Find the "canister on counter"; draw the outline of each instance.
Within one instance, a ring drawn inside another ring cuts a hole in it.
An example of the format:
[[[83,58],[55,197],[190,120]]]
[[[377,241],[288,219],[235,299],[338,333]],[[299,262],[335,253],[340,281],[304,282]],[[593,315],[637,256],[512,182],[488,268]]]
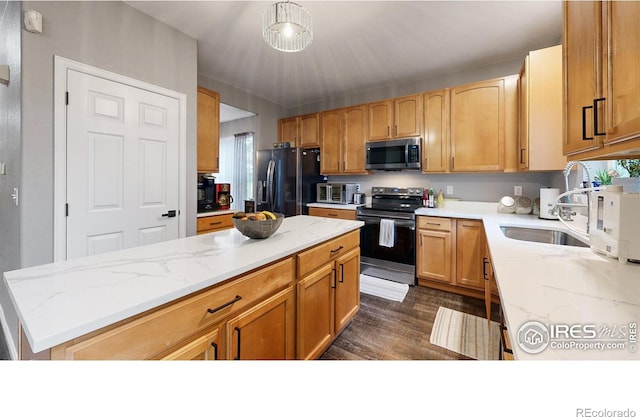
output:
[[[255,211],[255,201],[253,200],[245,200],[244,203],[244,212],[247,213],[254,213]]]

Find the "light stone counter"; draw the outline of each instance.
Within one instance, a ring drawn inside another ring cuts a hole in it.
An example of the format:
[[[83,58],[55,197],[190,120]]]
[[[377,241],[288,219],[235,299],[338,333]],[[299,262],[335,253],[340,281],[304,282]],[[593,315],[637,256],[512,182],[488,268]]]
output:
[[[232,229],[93,256],[48,264],[3,273],[9,292],[32,349],[36,353],[90,332],[221,282],[361,227],[364,222],[307,216],[286,217],[279,229],[269,239],[259,240],[249,239]]]
[[[307,207],[325,208],[332,209],[350,210],[355,211],[358,207],[363,206],[365,205],[363,204],[348,204],[326,203],[307,203]]]
[[[221,215],[226,214],[230,214],[235,213],[235,210],[219,210],[217,211],[211,211],[207,212],[197,213],[197,218],[208,217]]]
[[[640,264],[621,264],[616,260],[595,253],[589,248],[556,245],[515,240],[505,237],[499,226],[517,226],[566,231],[573,236],[581,238],[557,220],[544,220],[532,215],[501,214],[497,213],[497,203],[450,202],[444,209],[418,209],[415,214],[434,216],[482,219],[487,238],[507,328],[516,359],[589,359],[594,360],[617,359],[640,360],[640,354],[635,352],[636,344],[629,341],[633,328],[640,320]],[[533,345],[547,348],[538,353],[528,353],[517,343],[520,327],[527,330],[537,330],[544,335],[545,327],[549,333],[548,343]],[[554,329],[563,329],[564,325],[573,327],[574,337],[553,337]],[[609,346],[591,348],[597,343],[614,343],[625,342],[623,349],[615,349]],[[572,226],[585,231],[586,218],[578,215]],[[543,325],[524,326],[533,320]],[[558,347],[568,344],[574,344],[571,348]]]

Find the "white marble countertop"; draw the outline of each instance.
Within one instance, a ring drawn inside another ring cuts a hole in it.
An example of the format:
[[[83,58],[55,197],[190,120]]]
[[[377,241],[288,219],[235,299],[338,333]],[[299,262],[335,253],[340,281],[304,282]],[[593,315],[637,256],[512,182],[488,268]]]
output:
[[[227,214],[235,213],[235,210],[220,210],[216,211],[211,211],[207,212],[197,213],[197,218],[208,217],[220,215]]]
[[[640,321],[640,264],[621,264],[616,260],[598,254],[587,248],[521,241],[505,237],[499,226],[516,226],[565,231],[576,237],[581,237],[569,230],[560,221],[540,219],[532,215],[501,214],[497,212],[497,203],[454,202],[441,209],[418,209],[415,214],[435,216],[482,219],[486,234],[507,328],[516,359],[536,359],[540,360],[571,359],[605,360],[609,359],[640,360],[640,354],[635,352],[635,344],[629,342],[630,329]],[[538,347],[547,346],[540,353],[528,353],[518,342],[519,330],[523,327],[522,338],[529,329],[537,330],[544,335],[545,327],[548,332],[546,342],[527,347],[531,352]],[[573,326],[574,337],[565,337],[561,332],[557,338],[553,330],[563,330],[565,325],[569,327]],[[586,217],[577,216],[572,226],[585,231]],[[625,345],[620,349],[615,349],[610,343],[618,343],[622,341]],[[528,324],[530,322],[539,322],[543,327]],[[589,243],[583,236],[580,240]]]
[[[235,229],[231,229],[93,256],[48,264],[4,273],[4,278],[19,318],[32,349],[36,353],[77,337],[218,283],[361,227],[364,222],[307,216],[286,217],[278,230],[266,240],[254,240],[246,238]]]
[[[355,211],[358,207],[366,205],[364,204],[348,204],[326,203],[307,203],[307,207],[325,208],[332,209],[351,210]]]

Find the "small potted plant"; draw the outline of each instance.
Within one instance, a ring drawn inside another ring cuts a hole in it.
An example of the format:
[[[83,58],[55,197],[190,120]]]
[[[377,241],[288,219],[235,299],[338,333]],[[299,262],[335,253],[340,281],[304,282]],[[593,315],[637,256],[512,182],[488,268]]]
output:
[[[598,170],[594,178],[594,186],[598,186],[611,185],[613,178],[616,178],[620,176],[619,172],[613,168],[608,170]]]
[[[624,159],[622,160],[618,160],[618,165],[625,169],[628,173],[630,177],[626,177],[616,178],[611,181],[615,185],[622,185],[624,192],[640,192],[640,159]]]

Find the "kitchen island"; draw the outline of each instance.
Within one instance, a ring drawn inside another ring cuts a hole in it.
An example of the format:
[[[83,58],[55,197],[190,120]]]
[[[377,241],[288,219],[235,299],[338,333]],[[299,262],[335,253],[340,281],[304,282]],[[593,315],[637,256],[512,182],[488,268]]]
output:
[[[637,351],[636,327],[640,319],[640,263],[621,264],[616,260],[596,253],[588,247],[581,247],[539,243],[508,238],[501,230],[501,226],[524,227],[563,231],[588,244],[588,239],[573,232],[557,220],[545,220],[533,215],[503,214],[497,213],[497,203],[467,202],[448,202],[444,209],[418,209],[415,215],[482,220],[499,294],[502,312],[515,359],[535,359],[540,360],[573,359],[605,360],[609,359],[638,360],[640,355]],[[578,230],[586,231],[586,217],[577,215],[571,226]],[[540,343],[522,344],[528,330],[532,336],[540,335],[543,339]]]
[[[133,338],[114,339],[108,357],[129,358],[143,357],[153,350],[154,355],[162,350],[155,346],[147,352],[133,351],[131,356],[119,355],[117,350],[141,335],[167,333],[171,343],[184,341],[186,334],[174,327],[191,321],[194,337],[213,329],[220,332],[222,349],[233,336],[215,325],[222,320],[270,300],[272,295],[286,290],[288,303],[296,302],[295,285],[303,254],[316,260],[310,263],[321,268],[317,261],[336,262],[349,250],[357,254],[359,267],[359,231],[363,222],[303,216],[285,218],[282,225],[268,240],[250,240],[234,229],[185,238],[98,255],[59,262],[7,272],[4,277],[28,346],[21,346],[22,354],[29,351],[34,353],[51,351],[51,358],[77,358],[73,349],[56,347],[92,342],[95,346],[115,334],[122,334],[123,325]],[[287,330],[295,321],[289,314],[297,311],[287,306]],[[191,310],[202,305],[209,306],[192,317]],[[160,340],[158,345],[171,351],[168,341]],[[288,338],[287,353],[295,351]],[[231,295],[229,303],[215,304],[226,300]],[[171,327],[161,327],[168,322]]]

